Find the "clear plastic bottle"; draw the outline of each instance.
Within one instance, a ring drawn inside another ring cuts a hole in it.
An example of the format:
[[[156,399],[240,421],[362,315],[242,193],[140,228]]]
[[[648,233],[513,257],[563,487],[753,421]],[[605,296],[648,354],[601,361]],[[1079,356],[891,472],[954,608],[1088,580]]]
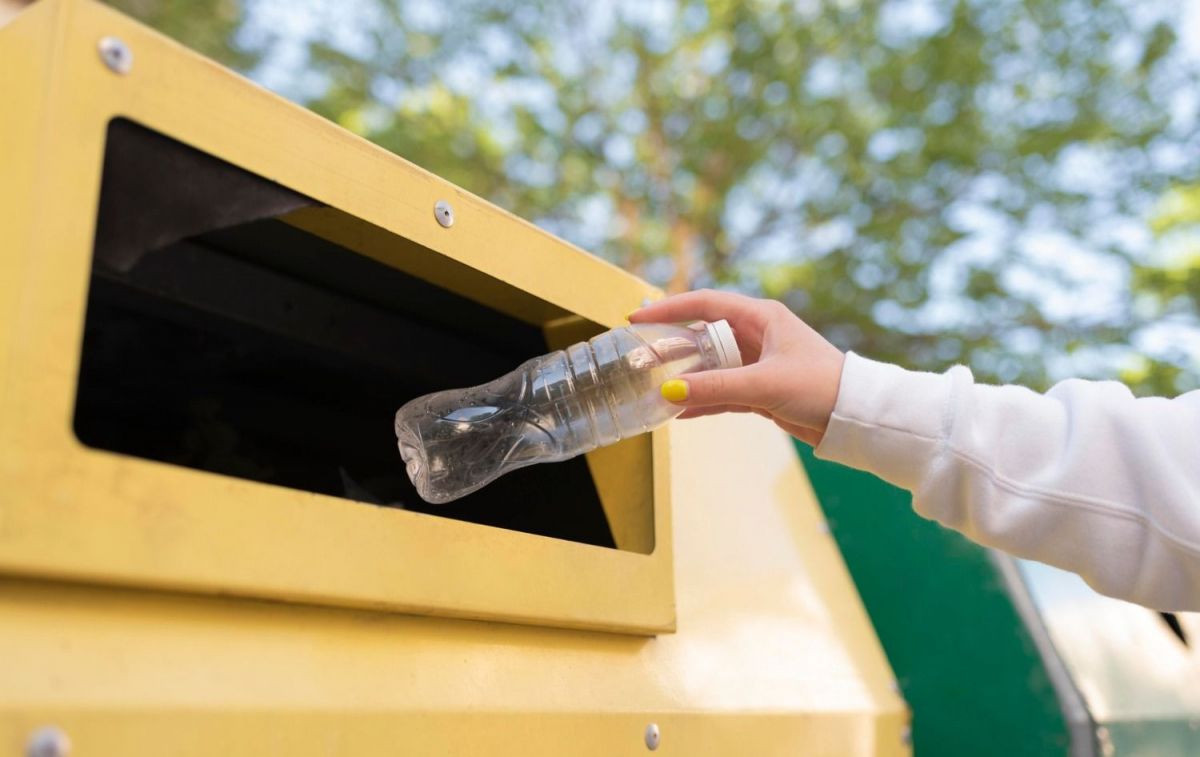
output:
[[[679,414],[683,409],[661,398],[659,385],[672,377],[703,370],[741,366],[741,357],[731,328],[724,320],[713,323],[671,324],[637,324],[615,329],[562,350],[529,360],[510,373],[484,385],[429,394],[406,403],[395,415],[395,429],[405,469],[421,497],[431,503],[445,503],[473,492],[507,472],[536,463],[562,461],[631,436],[650,431]]]

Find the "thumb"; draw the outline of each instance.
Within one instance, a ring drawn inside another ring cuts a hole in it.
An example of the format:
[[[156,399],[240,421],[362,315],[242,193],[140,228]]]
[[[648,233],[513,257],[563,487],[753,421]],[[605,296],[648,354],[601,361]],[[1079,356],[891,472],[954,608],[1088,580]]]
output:
[[[764,389],[755,365],[739,368],[723,369],[691,374],[664,382],[660,391],[665,399],[682,406],[739,405],[751,407],[761,406]]]

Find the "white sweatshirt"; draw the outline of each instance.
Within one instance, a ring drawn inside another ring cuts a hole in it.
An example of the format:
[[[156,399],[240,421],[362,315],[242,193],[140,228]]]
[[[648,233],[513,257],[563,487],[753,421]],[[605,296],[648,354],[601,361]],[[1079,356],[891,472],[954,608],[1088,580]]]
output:
[[[1044,395],[1020,387],[975,385],[970,370],[960,365],[943,374],[913,372],[848,353],[836,406],[816,456],[871,472],[913,493],[914,510],[983,544],[1078,573],[1098,592],[1161,610],[1200,611],[1200,389],[1174,399],[1136,398],[1119,382],[1062,381]]]

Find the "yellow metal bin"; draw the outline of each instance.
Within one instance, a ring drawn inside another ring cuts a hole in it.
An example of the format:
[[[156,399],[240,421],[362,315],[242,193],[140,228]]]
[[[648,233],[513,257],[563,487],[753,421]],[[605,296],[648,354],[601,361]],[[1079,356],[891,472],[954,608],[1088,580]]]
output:
[[[416,393],[489,379],[531,356],[610,328],[655,290],[643,282],[272,95],[94,1],[41,0],[0,29],[5,114],[0,121],[0,570],[0,745],[12,754],[644,754],[907,754],[905,706],[787,437],[759,419],[719,418],[683,423],[564,464],[532,467],[445,509],[413,499],[390,437],[390,411]]]

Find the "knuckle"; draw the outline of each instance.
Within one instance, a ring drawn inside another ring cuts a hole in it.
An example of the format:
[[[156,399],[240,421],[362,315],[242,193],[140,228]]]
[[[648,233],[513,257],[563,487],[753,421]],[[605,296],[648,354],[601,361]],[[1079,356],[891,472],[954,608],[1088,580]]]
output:
[[[702,386],[703,399],[718,399],[724,396],[727,386],[727,378],[723,375],[718,373],[709,375],[706,382]]]

